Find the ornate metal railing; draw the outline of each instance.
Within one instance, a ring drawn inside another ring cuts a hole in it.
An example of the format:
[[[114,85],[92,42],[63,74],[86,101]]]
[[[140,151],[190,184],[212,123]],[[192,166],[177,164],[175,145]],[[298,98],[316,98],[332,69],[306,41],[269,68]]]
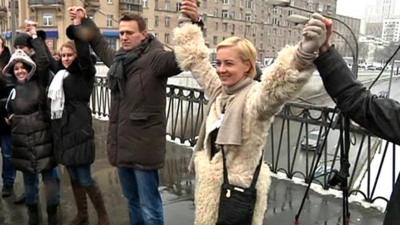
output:
[[[289,178],[297,177],[308,183],[312,178],[314,183],[320,184],[325,189],[329,189],[329,176],[334,169],[338,170],[340,165],[340,135],[342,131],[339,126],[340,122],[337,113],[333,108],[291,102],[285,105],[283,109],[276,118],[270,129],[270,133],[266,147],[265,159],[269,163],[272,173],[284,173]],[[390,167],[390,182],[385,181],[393,186],[396,180],[397,172],[395,165],[395,146],[371,135],[357,126],[351,125],[351,147],[349,153],[350,169],[349,186],[350,194],[354,195],[359,194],[364,201],[373,203],[378,199],[388,202],[388,196],[384,196],[376,192],[382,185],[383,167]],[[171,85],[167,86],[167,104],[166,108],[167,126],[167,134],[171,139],[194,146],[201,123],[205,115],[205,107],[207,100],[201,90]],[[91,101],[92,111],[94,115],[102,117],[108,116],[111,100],[109,91],[104,78],[97,77]],[[312,170],[316,167],[315,177],[311,178]],[[389,155],[393,157],[390,161],[384,162]],[[324,139],[327,140],[325,146],[321,148]],[[320,162],[316,162],[319,154],[321,154]],[[383,188],[388,188],[387,183]]]

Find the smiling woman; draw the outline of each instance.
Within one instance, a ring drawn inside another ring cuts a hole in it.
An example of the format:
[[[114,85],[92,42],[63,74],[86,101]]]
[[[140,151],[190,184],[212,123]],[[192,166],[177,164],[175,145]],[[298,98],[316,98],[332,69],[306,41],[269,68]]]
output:
[[[270,172],[268,166],[263,163],[262,157],[267,133],[275,114],[279,112],[285,102],[297,95],[312,74],[313,68],[312,63],[316,57],[315,53],[325,40],[325,26],[322,16],[315,14],[303,31],[304,36],[302,41],[296,46],[292,46],[282,49],[274,63],[266,69],[259,82],[253,79],[256,73],[256,50],[253,44],[247,39],[238,37],[229,37],[217,45],[216,69],[210,62],[207,48],[200,27],[191,23],[187,23],[188,17],[181,21],[183,25],[174,31],[176,45],[174,50],[177,61],[182,69],[190,71],[209,98],[209,111],[200,131],[198,141],[194,151],[191,165],[196,173],[195,210],[195,225],[213,225],[217,224],[242,225],[262,225],[267,203],[267,194],[270,183]],[[227,214],[243,215],[243,213],[235,213],[236,207],[225,207],[226,199],[235,193],[237,188],[247,193],[256,193],[256,197],[243,204],[255,201],[250,207],[252,214],[245,217],[228,218],[241,221],[236,223],[225,223]],[[181,3],[184,16],[191,16],[192,22],[198,21],[197,7],[193,0],[186,0]]]
[[[231,37],[226,39],[217,46],[217,58],[216,62],[217,72],[223,85],[229,87],[234,85],[246,77],[254,78],[256,74],[255,66],[256,56],[256,51],[254,47],[251,42],[246,39],[235,37]]]

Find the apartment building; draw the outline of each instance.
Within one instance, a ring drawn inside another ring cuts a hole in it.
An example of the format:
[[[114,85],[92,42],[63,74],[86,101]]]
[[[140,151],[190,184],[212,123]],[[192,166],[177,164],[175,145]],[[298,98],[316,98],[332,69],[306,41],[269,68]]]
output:
[[[400,17],[392,17],[394,18],[390,18],[384,19],[383,25],[382,38],[384,41],[391,42],[396,42],[400,41]]]
[[[32,19],[38,21],[39,27],[47,32],[47,42],[49,47],[54,50],[67,39],[65,35],[65,29],[70,23],[67,10],[72,5],[84,5],[94,20],[109,43],[117,48],[119,47],[118,34],[118,19],[123,13],[130,12],[141,14],[147,22],[149,31],[159,38],[163,42],[168,45],[172,45],[172,29],[177,26],[178,10],[178,0],[64,0],[10,0],[18,3],[14,14],[9,8],[9,1],[0,0],[0,30],[9,40],[11,36],[12,24],[10,18],[16,18],[16,29],[19,30],[25,19]],[[302,26],[287,22],[287,17],[293,14],[298,14],[309,16],[309,14],[289,7],[273,7],[270,1],[260,0],[200,0],[200,7],[201,13],[206,26],[204,32],[206,41],[211,49],[212,57],[215,57],[215,47],[217,43],[230,36],[234,35],[249,38],[255,45],[258,52],[258,58],[260,62],[276,57],[277,52],[287,44],[296,44],[301,38]],[[337,17],[349,24],[356,35],[359,33],[360,19],[335,15],[336,9],[336,0],[291,0],[290,6],[323,13]],[[347,28],[339,25],[335,29],[347,39],[351,40],[351,35]],[[337,47],[345,52],[348,48],[342,38],[336,37],[335,43]]]

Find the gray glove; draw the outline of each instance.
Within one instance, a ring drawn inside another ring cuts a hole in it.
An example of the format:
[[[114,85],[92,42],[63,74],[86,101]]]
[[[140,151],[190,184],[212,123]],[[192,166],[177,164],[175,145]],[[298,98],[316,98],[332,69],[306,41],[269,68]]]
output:
[[[303,30],[303,38],[298,47],[296,54],[298,62],[298,67],[296,68],[302,69],[307,67],[313,64],[313,60],[318,56],[318,50],[326,40],[326,26],[324,22],[324,17],[317,13],[314,13],[311,18],[305,26]]]

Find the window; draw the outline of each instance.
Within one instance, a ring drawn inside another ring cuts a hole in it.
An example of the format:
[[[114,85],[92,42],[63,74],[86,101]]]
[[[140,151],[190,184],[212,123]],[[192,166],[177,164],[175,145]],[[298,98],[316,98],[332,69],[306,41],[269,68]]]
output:
[[[144,8],[148,8],[149,7],[148,4],[148,0],[142,0],[143,9]]]
[[[112,4],[113,3],[112,0],[107,0],[107,4]]]
[[[170,34],[168,33],[166,33],[164,37],[164,40],[165,44],[169,44],[170,42]]]
[[[229,3],[229,0],[223,0],[223,4],[226,5],[230,4]]]
[[[219,37],[215,36],[213,38],[213,44],[216,45],[218,44],[218,38]]]
[[[253,1],[251,0],[246,0],[246,8],[251,9],[253,4]]]
[[[117,50],[117,44],[116,46],[117,40],[118,39],[112,38],[105,38],[105,39],[107,42],[109,47],[111,47],[113,49]]]
[[[51,14],[44,14],[43,17],[43,26],[53,26],[54,24],[54,16]]]
[[[107,15],[106,20],[106,26],[108,27],[112,27],[113,25],[113,15]]]
[[[170,17],[166,16],[165,19],[165,27],[170,27]]]
[[[226,32],[228,31],[228,24],[227,23],[223,23],[223,31]]]
[[[218,22],[216,22],[215,25],[215,30],[218,31]]]
[[[229,14],[228,10],[222,10],[222,18],[228,18]]]
[[[251,21],[251,14],[248,14],[248,12],[245,16],[245,20],[247,21]]]
[[[157,27],[159,26],[159,16],[155,16],[154,26]]]

